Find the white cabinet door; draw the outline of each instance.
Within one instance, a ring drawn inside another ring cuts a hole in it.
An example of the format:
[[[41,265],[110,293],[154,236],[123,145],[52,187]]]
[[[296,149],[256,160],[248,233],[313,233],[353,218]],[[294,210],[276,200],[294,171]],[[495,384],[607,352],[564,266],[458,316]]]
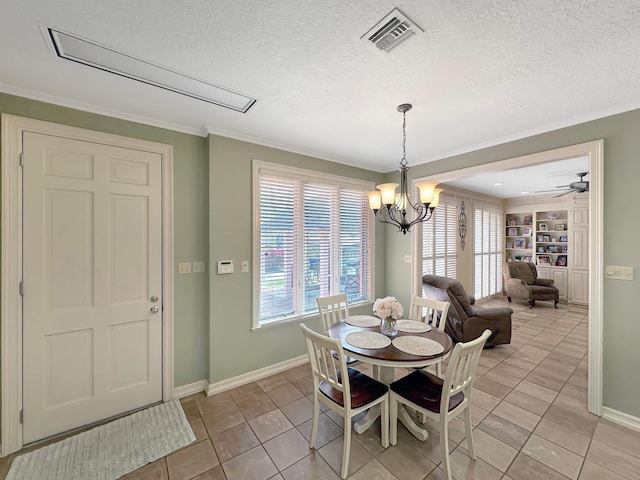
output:
[[[25,444],[162,400],[161,158],[159,154],[27,132],[24,136],[24,216],[23,383],[23,440]]]
[[[589,297],[589,274],[588,270],[570,270],[570,294],[569,301],[572,303],[588,305]]]
[[[582,226],[578,227],[574,227],[570,233],[570,246],[569,250],[570,254],[570,259],[569,264],[571,268],[585,269],[589,269],[589,258],[588,260],[589,248],[588,242],[589,238],[589,230],[588,226]]]
[[[563,267],[550,269],[551,277],[554,281],[554,285],[558,288],[559,292],[559,298],[566,300],[568,297],[568,280],[567,269]]]
[[[589,211],[587,207],[581,207],[579,208],[573,208],[569,210],[569,226],[586,225],[588,226],[589,222],[588,215],[588,211]]]

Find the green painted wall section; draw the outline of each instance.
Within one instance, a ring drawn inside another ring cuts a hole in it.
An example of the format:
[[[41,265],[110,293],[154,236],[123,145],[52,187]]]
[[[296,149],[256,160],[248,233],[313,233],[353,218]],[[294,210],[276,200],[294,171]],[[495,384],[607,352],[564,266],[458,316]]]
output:
[[[177,275],[177,262],[202,260],[208,262],[208,140],[204,138],[45,103],[0,93],[0,113],[26,117],[81,128],[172,145],[174,156],[174,209],[175,221],[174,248],[176,265],[174,314],[175,326],[175,385],[180,386],[207,378],[209,361],[208,328],[208,297],[209,283],[207,274]]]
[[[249,273],[240,273],[240,261],[245,260],[252,262],[252,161],[254,159],[339,175],[380,182],[383,175],[369,171],[271,148],[212,135],[209,144],[210,164],[210,199],[211,279],[210,292],[211,304],[210,327],[210,382],[214,383],[302,355],[306,351],[298,325],[300,322],[252,331],[252,264]],[[376,223],[375,291],[378,296],[384,292],[385,283],[384,258],[384,236],[383,225]],[[236,273],[229,275],[216,275],[213,266],[219,260],[234,260]],[[304,321],[311,328],[321,330],[320,321],[317,316]],[[370,304],[354,309],[354,313],[369,313],[372,308]]]
[[[174,151],[175,209],[175,261],[206,261],[208,274],[175,275],[175,385],[185,385],[205,378],[217,382],[301,355],[304,351],[297,323],[251,332],[252,297],[251,274],[239,274],[239,261],[252,259],[251,160],[257,159],[379,182],[396,178],[395,173],[385,176],[369,171],[279,150],[217,136],[203,138],[0,93],[0,113],[10,114],[173,145]],[[411,179],[604,138],[604,264],[639,266],[640,250],[636,248],[640,225],[630,213],[640,171],[637,155],[640,150],[640,109],[414,167],[409,172]],[[640,357],[635,341],[640,335],[640,322],[636,321],[635,295],[640,291],[640,272],[636,271],[636,280],[629,282],[604,280],[604,406],[640,418],[640,384],[626,380],[635,376]],[[408,306],[412,278],[409,264],[404,263],[404,255],[411,253],[411,235],[403,236],[387,226],[376,223],[375,296],[395,295]],[[215,276],[215,261],[232,258],[238,265],[235,275]],[[319,329],[319,319],[313,318],[307,323]],[[371,309],[368,304],[355,312],[364,313]]]
[[[640,109],[593,121],[413,167],[409,170],[410,178],[432,175],[600,139],[604,139],[604,264],[633,266],[635,270],[634,281],[604,280],[603,299],[604,320],[603,397],[603,406],[640,418],[640,383],[629,379],[637,378],[637,371],[640,364],[640,351],[637,347],[640,331],[637,297],[640,292],[640,250],[637,246],[640,235],[640,224],[636,211],[637,203],[636,195],[640,176],[640,162],[638,158],[640,150]],[[408,266],[401,261],[402,256],[411,252],[410,240],[390,230],[386,230],[386,262],[387,286],[393,285],[394,291],[410,292],[411,278]],[[388,174],[387,181],[395,176]]]

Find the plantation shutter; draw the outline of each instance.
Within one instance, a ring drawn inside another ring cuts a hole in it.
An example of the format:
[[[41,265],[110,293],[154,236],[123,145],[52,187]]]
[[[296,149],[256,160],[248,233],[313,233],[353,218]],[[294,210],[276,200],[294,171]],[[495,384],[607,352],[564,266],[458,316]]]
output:
[[[260,256],[260,284],[259,299],[261,312],[268,312],[265,317],[270,319],[289,315],[293,313],[294,278],[296,273],[294,267],[296,240],[294,226],[300,214],[295,206],[300,205],[298,183],[283,178],[261,177],[259,182],[260,194],[260,226],[259,230],[260,238],[259,242]]]
[[[496,207],[479,205],[474,208],[474,270],[475,274],[474,293],[477,299],[490,296],[502,291],[503,235],[503,220],[504,216],[502,210]]]
[[[339,292],[346,294],[349,302],[358,302],[366,300],[370,291],[371,271],[371,262],[369,261],[372,242],[371,234],[372,230],[372,216],[369,209],[367,197],[361,191],[342,189],[340,193],[339,233],[340,251],[340,274],[341,278]]]
[[[315,180],[288,171],[272,174],[257,170],[257,212],[259,216],[256,235],[259,260],[257,324],[317,313],[316,297],[345,293],[350,303],[370,301],[371,296],[372,216],[364,189],[356,189]]]
[[[333,272],[332,258],[336,254],[331,242],[332,220],[331,210],[326,206],[331,203],[332,188],[324,185],[304,185],[304,243],[302,247],[304,252],[303,271],[303,278],[308,291],[316,290],[310,286],[318,286],[318,291],[313,295],[307,295],[302,298],[304,302],[304,312],[317,311],[316,296],[328,296],[331,291],[331,276]]]
[[[453,198],[440,196],[440,205],[434,211],[432,218],[427,222],[422,224],[422,274],[432,274],[456,279],[457,241],[457,201]]]

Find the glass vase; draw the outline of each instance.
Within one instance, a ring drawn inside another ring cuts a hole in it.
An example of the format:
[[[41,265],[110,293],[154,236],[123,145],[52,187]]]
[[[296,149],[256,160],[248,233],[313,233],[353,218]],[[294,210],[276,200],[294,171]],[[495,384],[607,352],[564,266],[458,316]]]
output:
[[[381,322],[380,329],[381,333],[387,336],[392,337],[396,336],[398,332],[396,320],[390,316],[385,318]]]

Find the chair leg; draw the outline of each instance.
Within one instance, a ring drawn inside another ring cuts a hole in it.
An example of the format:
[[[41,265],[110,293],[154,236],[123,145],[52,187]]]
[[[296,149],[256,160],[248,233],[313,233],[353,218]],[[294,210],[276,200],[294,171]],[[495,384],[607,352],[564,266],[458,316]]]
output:
[[[512,301],[512,298],[511,297],[507,297],[509,303],[513,302]]]
[[[398,411],[398,402],[396,397],[393,392],[389,392],[390,398],[389,397],[390,407],[390,415],[389,422],[390,428],[389,437],[389,441],[391,445],[397,445],[397,433]]]
[[[312,429],[309,444],[309,448],[315,448],[315,444],[317,436],[319,419],[319,402],[316,396],[317,392],[314,396],[314,405],[313,414]]]
[[[344,418],[343,439],[343,452],[341,472],[341,478],[346,479],[347,477],[349,461],[351,441],[351,418],[345,414]]]
[[[472,427],[470,409],[469,405],[465,410],[464,417],[465,429],[470,457],[475,460],[476,458],[475,446],[473,440]]]
[[[535,305],[535,300],[528,300],[529,308],[530,309],[532,309]]]
[[[446,414],[440,416],[440,443],[442,462],[442,467],[445,473],[447,480],[451,480],[451,468],[449,454],[449,447],[448,443],[449,439],[448,424]]]

